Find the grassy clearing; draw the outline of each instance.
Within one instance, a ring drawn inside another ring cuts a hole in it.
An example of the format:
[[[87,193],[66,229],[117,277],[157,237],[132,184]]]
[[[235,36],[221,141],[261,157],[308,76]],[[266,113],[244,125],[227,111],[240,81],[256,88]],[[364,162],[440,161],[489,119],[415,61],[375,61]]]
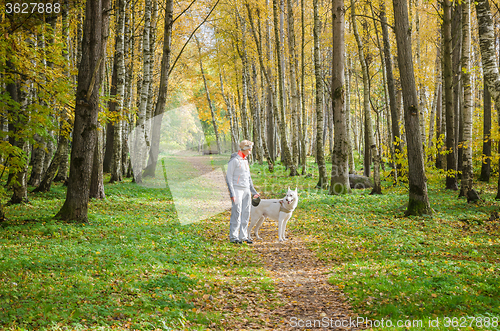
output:
[[[227,241],[228,213],[222,213],[203,222],[180,225],[169,189],[145,187],[126,182],[106,186],[107,199],[90,203],[90,224],[78,225],[56,222],[51,219],[64,201],[64,188],[56,185],[51,193],[30,195],[31,204],[7,207],[8,222],[0,226],[0,325],[6,330],[59,330],[65,327],[77,330],[118,328],[144,330],[199,329],[237,329],[244,317],[264,328],[268,313],[281,302],[275,299],[274,285],[249,247],[228,245]],[[289,226],[305,238],[310,248],[331,267],[331,283],[343,290],[358,313],[370,320],[399,320],[422,321],[415,329],[449,330],[445,323],[455,328],[493,330],[500,315],[500,225],[498,221],[487,221],[492,212],[498,211],[499,203],[494,200],[497,184],[483,184],[479,186],[484,202],[470,206],[454,192],[443,190],[444,184],[435,173],[429,176],[430,201],[435,212],[432,217],[403,217],[407,196],[405,187],[384,187],[384,196],[369,196],[369,190],[361,190],[345,196],[331,196],[315,189],[316,169],[311,165],[312,177],[288,177],[284,168],[277,164],[275,173],[269,174],[265,165],[252,165],[253,179],[258,189],[268,197],[283,197],[287,189],[298,187],[300,195],[299,206]],[[429,323],[438,321],[439,327],[428,328]],[[181,163],[175,169],[187,171]],[[246,310],[259,307],[250,314]]]
[[[385,187],[383,196],[370,196],[369,189],[342,196],[329,196],[314,189],[317,178],[284,178],[286,171],[278,166],[276,173],[270,175],[265,172],[264,166],[255,166],[254,171],[261,174],[254,177],[254,183],[268,189],[268,195],[283,196],[287,186],[299,186],[301,200],[290,227],[307,238],[309,245],[319,257],[331,266],[331,282],[346,293],[357,312],[371,320],[391,319],[395,324],[397,320],[421,320],[424,327],[439,318],[439,326],[444,330],[445,323],[455,327],[464,326],[493,330],[500,324],[500,221],[488,221],[491,214],[499,209],[499,202],[495,201],[496,184],[478,184],[484,201],[476,205],[469,205],[464,198],[458,199],[458,192],[443,190],[444,182],[435,173],[429,176],[429,196],[434,213],[433,217],[403,217],[408,197],[406,187]]]
[[[7,207],[7,217],[11,220],[0,227],[0,328],[8,330],[59,330],[65,327],[76,330],[99,329],[171,330],[175,329],[204,330],[233,328],[244,316],[242,312],[252,299],[269,310],[278,303],[267,298],[275,289],[253,253],[246,245],[236,247],[227,243],[227,212],[202,223],[179,225],[169,190],[165,188],[150,189],[127,182],[119,184],[106,185],[106,200],[91,200],[88,225],[65,224],[51,219],[63,203],[65,196],[65,189],[57,184],[50,193],[30,195],[31,204]],[[252,317],[258,325],[265,323],[265,315]]]

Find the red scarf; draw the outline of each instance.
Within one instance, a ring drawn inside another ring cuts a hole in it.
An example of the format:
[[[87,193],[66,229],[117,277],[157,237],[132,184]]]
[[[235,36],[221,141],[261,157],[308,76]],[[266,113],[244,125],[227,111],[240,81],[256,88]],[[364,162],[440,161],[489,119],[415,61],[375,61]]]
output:
[[[243,153],[240,149],[238,152],[238,156],[239,155],[244,159],[246,159],[246,155],[244,154]]]

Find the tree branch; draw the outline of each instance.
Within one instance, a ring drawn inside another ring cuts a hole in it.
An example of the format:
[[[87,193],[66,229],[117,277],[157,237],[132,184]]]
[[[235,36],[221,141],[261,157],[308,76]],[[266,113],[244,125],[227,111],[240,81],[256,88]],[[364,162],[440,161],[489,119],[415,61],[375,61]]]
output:
[[[196,1],[197,0],[193,0],[188,6],[188,7],[181,12],[177,17],[172,20],[171,24],[173,25],[173,23],[185,13]]]
[[[183,46],[170,68],[168,75],[169,77],[178,60],[182,54],[187,45],[193,36],[196,32],[207,20],[210,16],[211,14],[218,4],[220,0],[217,0],[216,4],[214,5],[208,14],[205,18],[193,31],[186,42]]]

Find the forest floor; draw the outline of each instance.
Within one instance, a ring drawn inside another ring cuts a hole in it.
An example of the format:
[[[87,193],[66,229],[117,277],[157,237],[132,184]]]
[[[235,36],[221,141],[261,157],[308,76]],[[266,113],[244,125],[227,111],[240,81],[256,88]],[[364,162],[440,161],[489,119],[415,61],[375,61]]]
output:
[[[281,299],[282,305],[273,311],[269,312],[269,316],[276,322],[270,328],[274,330],[287,330],[299,327],[312,328],[316,330],[325,329],[330,329],[335,325],[344,325],[345,327],[334,328],[340,330],[359,330],[354,327],[349,327],[351,320],[356,320],[357,316],[346,301],[344,293],[337,287],[328,282],[329,274],[329,268],[321,261],[307,248],[303,239],[289,231],[287,242],[277,242],[277,223],[268,221],[263,224],[260,234],[263,240],[254,241],[252,248],[257,252],[270,276],[273,280]],[[255,325],[245,325],[245,328],[254,329]]]
[[[499,330],[500,304],[500,233],[499,202],[495,200],[496,182],[476,184],[483,200],[473,206],[457,196],[459,192],[444,190],[444,177],[435,173],[429,174],[429,197],[434,216],[404,217],[404,211],[408,196],[404,184],[393,187],[390,182],[384,182],[383,195],[373,196],[365,189],[342,196],[330,196],[316,188],[315,167],[311,165],[312,176],[289,177],[284,167],[277,165],[274,173],[268,173],[265,165],[252,165],[252,177],[256,188],[265,198],[282,198],[288,188],[298,187],[300,201],[288,226],[289,242],[277,242],[277,224],[265,221],[261,234],[264,239],[253,244],[236,245],[228,243],[229,211],[222,211],[195,222],[182,223],[175,202],[199,191],[213,197],[209,182],[221,181],[217,166],[227,162],[228,155],[208,162],[202,169],[187,165],[181,160],[172,160],[166,177],[176,176],[175,171],[184,176],[178,185],[187,187],[185,196],[177,196],[167,187],[161,174],[156,181],[142,186],[129,182],[105,184],[106,198],[89,202],[89,224],[73,224],[52,220],[65,200],[65,187],[58,183],[47,193],[29,193],[30,204],[6,206],[7,221],[0,223],[0,330],[48,330],[250,330],[313,329],[307,323],[362,317],[373,321],[392,320],[394,330],[448,330],[455,324],[470,330]],[[394,325],[400,319],[419,323],[398,328]],[[203,207],[199,197],[194,198],[196,210]]]

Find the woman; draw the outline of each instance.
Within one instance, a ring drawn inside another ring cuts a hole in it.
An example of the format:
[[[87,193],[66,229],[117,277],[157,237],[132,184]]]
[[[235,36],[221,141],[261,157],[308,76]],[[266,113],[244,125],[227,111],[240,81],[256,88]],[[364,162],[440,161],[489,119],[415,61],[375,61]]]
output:
[[[259,196],[255,189],[250,175],[249,164],[247,159],[248,155],[252,152],[253,142],[244,139],[239,145],[240,149],[237,153],[232,154],[228,164],[226,178],[232,203],[230,223],[229,239],[231,243],[241,243],[245,242],[249,244],[254,243],[248,237],[248,226],[250,214],[252,195],[254,199]]]

